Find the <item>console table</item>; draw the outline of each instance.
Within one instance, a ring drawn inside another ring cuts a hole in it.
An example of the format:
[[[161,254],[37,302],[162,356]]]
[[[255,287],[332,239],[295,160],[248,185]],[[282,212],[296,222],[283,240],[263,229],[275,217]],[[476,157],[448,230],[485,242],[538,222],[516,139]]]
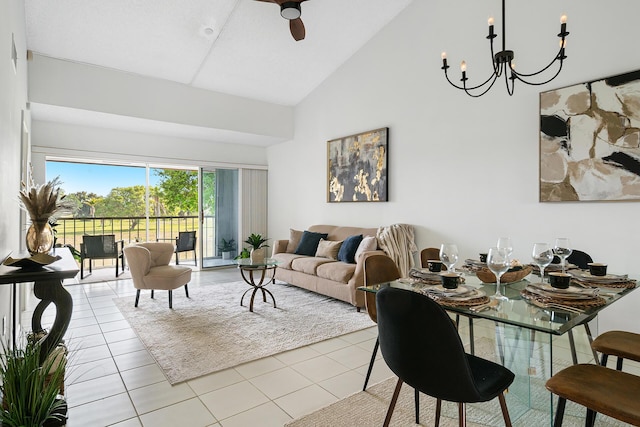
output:
[[[64,279],[75,277],[79,271],[79,267],[68,248],[55,248],[55,255],[60,255],[61,259],[39,269],[35,270],[28,270],[0,265],[0,285],[13,284],[12,314],[13,318],[12,338],[14,349],[16,344],[15,318],[16,314],[16,284],[34,282],[34,295],[40,300],[33,313],[31,327],[33,333],[42,331],[41,318],[46,308],[52,303],[56,306],[56,316],[50,331],[41,341],[41,362],[43,362],[50,352],[59,344],[67,329],[71,318],[73,304],[72,297],[62,285]]]

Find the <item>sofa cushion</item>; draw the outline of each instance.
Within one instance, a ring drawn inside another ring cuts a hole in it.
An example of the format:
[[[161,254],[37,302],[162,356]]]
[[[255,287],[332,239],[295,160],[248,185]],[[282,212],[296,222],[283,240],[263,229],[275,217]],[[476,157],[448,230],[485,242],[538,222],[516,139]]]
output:
[[[305,255],[313,257],[315,255],[320,239],[326,239],[329,234],[323,233],[317,233],[304,230],[300,242],[296,249],[294,253],[300,255]]]
[[[279,261],[278,268],[284,268],[282,269],[292,270],[292,263],[295,259],[304,257],[305,256],[288,253],[279,253],[274,255],[273,254],[273,258]]]
[[[326,258],[308,257],[307,256],[294,259],[291,264],[293,270],[312,275],[317,275],[316,273],[318,266],[328,263],[332,264],[336,264],[338,262]]]
[[[344,283],[348,283],[353,276],[356,268],[356,264],[350,264],[342,262],[335,262],[319,265],[317,268],[317,276],[326,279],[338,282]]]
[[[360,244],[363,239],[363,234],[347,237],[343,242],[338,253],[338,261],[342,261],[348,263],[355,263],[355,254]]]
[[[355,258],[356,262],[360,262],[360,256],[365,252],[371,251],[375,251],[378,247],[377,238],[374,236],[365,236],[362,240],[355,254]]]
[[[300,230],[290,229],[290,236],[287,244],[286,251],[288,253],[294,253],[298,246],[300,242],[303,232]]]
[[[332,241],[321,239],[318,246],[315,256],[318,257],[328,258],[333,260],[337,260],[337,256],[340,248],[342,244],[342,241]]]

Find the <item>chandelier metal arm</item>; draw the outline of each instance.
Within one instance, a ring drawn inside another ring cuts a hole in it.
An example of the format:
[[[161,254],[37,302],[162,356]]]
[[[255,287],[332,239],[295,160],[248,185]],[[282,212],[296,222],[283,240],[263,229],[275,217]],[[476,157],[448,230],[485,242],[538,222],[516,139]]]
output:
[[[554,75],[548,79],[544,81],[540,82],[534,82],[528,81],[522,78],[521,79],[521,75],[515,74],[515,79],[521,81],[526,84],[534,86],[538,86],[546,84],[550,82],[558,76],[562,69],[563,64],[562,60],[558,69]]]
[[[566,38],[569,34],[566,24],[566,15],[561,16],[561,27],[560,31],[557,35],[560,39],[560,49],[551,62],[548,63],[545,67],[534,73],[520,73],[515,70],[515,64],[513,60],[515,56],[513,50],[506,50],[506,37],[505,0],[502,0],[502,50],[494,54],[494,39],[498,36],[494,32],[494,23],[493,18],[489,18],[489,33],[486,38],[490,41],[490,51],[493,71],[492,75],[483,82],[475,86],[467,87],[466,83],[468,79],[466,75],[466,62],[462,61],[461,65],[462,79],[462,86],[452,82],[448,75],[448,68],[446,52],[442,52],[442,68],[444,71],[446,79],[451,85],[458,89],[463,90],[471,97],[478,97],[487,93],[493,86],[498,78],[504,73],[505,83],[508,94],[512,96],[515,89],[515,81],[518,80],[526,84],[536,86],[548,83],[557,77],[563,68],[563,61],[567,58],[565,54]],[[536,76],[549,70],[556,61],[559,61],[559,67],[555,74],[547,80],[540,82],[531,82],[527,78]],[[476,94],[470,92],[480,89],[483,89],[480,93]],[[509,68],[510,73],[506,72]]]
[[[563,60],[567,58],[564,54],[564,48],[560,48],[560,49],[556,55],[545,67],[538,71],[533,73],[523,73],[513,70],[516,75],[520,77],[532,77],[542,73],[549,69],[555,62],[559,60],[562,67]],[[525,80],[520,79],[523,81]]]

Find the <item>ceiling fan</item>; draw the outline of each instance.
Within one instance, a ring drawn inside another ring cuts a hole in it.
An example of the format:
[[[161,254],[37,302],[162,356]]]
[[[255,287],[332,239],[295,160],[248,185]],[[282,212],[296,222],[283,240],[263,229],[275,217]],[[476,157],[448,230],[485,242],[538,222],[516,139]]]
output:
[[[300,18],[301,14],[301,3],[307,0],[297,0],[293,1],[279,0],[256,0],[259,1],[279,4],[281,11],[281,16],[289,21],[290,30],[293,37],[297,42],[305,38],[305,26]]]

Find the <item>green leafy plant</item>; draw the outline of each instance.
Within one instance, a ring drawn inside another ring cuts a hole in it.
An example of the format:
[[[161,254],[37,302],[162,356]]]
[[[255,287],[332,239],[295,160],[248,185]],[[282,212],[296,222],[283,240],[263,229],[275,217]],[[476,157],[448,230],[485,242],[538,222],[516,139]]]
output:
[[[247,248],[243,248],[240,254],[239,254],[233,259],[246,259],[250,258],[250,250]]]
[[[66,402],[59,396],[60,386],[63,382],[66,362],[66,356],[58,357],[60,353],[55,351],[40,364],[41,348],[37,342],[29,341],[23,349],[10,349],[4,344],[0,356],[0,374],[2,378],[2,384],[0,388],[2,392],[2,406],[0,410],[0,421],[3,426],[13,427],[24,426],[43,426],[47,422],[64,422],[66,412]]]
[[[263,244],[268,241],[268,238],[262,237],[262,235],[253,233],[243,242],[249,245],[254,249],[259,249],[264,247],[268,247],[268,245]]]
[[[237,250],[236,249],[235,239],[226,240],[225,238],[221,239],[220,247],[220,251],[223,252],[229,252]]]

